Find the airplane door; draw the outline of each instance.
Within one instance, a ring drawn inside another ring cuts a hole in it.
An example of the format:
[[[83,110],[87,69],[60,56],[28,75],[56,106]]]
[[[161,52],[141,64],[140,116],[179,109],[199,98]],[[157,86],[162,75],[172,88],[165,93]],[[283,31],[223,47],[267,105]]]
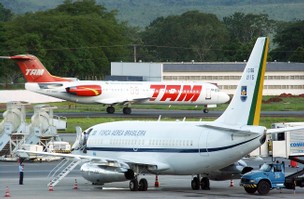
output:
[[[208,150],[207,148],[208,132],[202,132],[200,136],[199,143],[199,152],[201,156],[209,156]]]
[[[206,100],[210,100],[211,98],[211,89],[210,88],[206,88],[206,94],[205,98]]]

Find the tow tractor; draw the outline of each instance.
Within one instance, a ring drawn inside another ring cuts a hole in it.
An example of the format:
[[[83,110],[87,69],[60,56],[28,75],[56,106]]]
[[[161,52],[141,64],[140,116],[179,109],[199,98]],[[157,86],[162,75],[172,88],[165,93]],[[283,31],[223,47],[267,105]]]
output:
[[[295,186],[304,187],[304,169],[301,170],[293,174],[289,175],[285,177],[285,166],[284,162],[280,163],[276,162],[277,163],[268,164],[264,163],[259,170],[253,170],[245,174],[241,178],[240,185],[244,187],[245,191],[250,194],[257,192],[262,195],[268,194],[271,189],[280,189],[284,188],[289,189],[295,189]],[[297,160],[300,162],[304,163],[304,160]]]

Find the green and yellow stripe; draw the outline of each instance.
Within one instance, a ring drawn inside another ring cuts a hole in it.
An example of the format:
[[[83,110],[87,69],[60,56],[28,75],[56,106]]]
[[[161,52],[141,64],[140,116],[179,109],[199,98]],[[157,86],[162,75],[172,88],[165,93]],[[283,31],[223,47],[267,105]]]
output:
[[[259,85],[256,85],[252,102],[251,106],[248,120],[247,124],[250,125],[259,125],[261,108],[262,100],[262,95],[264,84],[264,79],[266,68],[266,64],[268,51],[269,43],[269,38],[265,38],[266,41],[265,42],[263,50],[263,54],[260,61],[260,65],[257,80],[257,84]]]

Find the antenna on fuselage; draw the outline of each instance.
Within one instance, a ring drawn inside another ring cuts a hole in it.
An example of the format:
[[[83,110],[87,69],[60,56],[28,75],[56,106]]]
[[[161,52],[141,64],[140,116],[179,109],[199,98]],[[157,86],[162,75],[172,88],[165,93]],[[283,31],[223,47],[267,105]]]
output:
[[[157,121],[160,121],[161,120],[161,116],[160,114]]]

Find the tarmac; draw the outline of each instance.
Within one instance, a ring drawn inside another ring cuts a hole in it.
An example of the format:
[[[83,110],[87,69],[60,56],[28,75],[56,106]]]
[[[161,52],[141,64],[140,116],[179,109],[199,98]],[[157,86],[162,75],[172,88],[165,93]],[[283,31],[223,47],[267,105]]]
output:
[[[47,176],[52,169],[58,164],[58,161],[51,162],[33,163],[24,162],[24,185],[18,185],[19,179],[18,166],[18,162],[0,162],[0,198],[4,198],[9,193],[10,198],[33,199],[73,198],[74,199],[79,198],[83,199],[88,198],[92,199],[99,198],[119,199],[134,198],[184,198],[255,198],[253,199],[262,198],[281,198],[304,199],[304,188],[297,187],[295,191],[286,189],[278,190],[271,190],[268,195],[262,196],[256,193],[251,195],[246,193],[243,187],[239,187],[239,180],[215,181],[210,181],[211,185],[211,190],[192,190],[190,184],[192,176],[158,176],[160,187],[155,187],[155,175],[147,175],[144,177],[148,180],[149,186],[148,191],[143,192],[141,191],[133,192],[129,190],[128,181],[116,183],[112,183],[101,186],[94,185],[82,178],[78,167],[74,170],[51,190],[47,185],[50,180]],[[262,162],[250,161],[249,165],[255,167]],[[291,168],[287,167],[287,171],[291,173],[301,168]],[[77,184],[74,183],[76,179]]]

